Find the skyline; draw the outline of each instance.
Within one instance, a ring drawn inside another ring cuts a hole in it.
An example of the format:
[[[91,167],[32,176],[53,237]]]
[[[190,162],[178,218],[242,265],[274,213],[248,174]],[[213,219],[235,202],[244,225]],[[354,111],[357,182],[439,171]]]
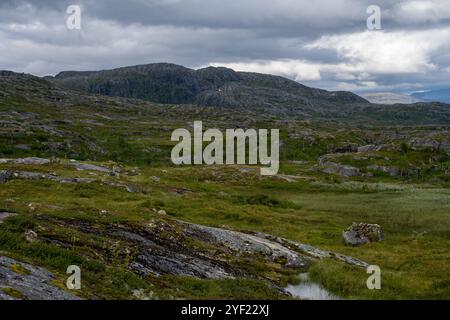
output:
[[[306,1],[292,1],[245,0],[238,3],[224,3],[214,0],[203,2],[199,0],[160,0],[104,1],[5,0],[0,5],[0,69],[29,73],[40,76],[53,75],[65,70],[98,70],[150,63],[169,62],[196,69],[208,66],[224,66],[240,71],[267,73],[284,76],[309,86],[332,90],[345,90],[359,93],[372,92],[386,92],[405,93],[450,88],[450,0],[376,1],[381,10],[381,30],[368,30],[366,21],[370,15],[366,11],[373,1],[339,0],[324,0],[314,3]],[[81,30],[69,30],[66,25],[67,7],[74,4],[82,7]]]

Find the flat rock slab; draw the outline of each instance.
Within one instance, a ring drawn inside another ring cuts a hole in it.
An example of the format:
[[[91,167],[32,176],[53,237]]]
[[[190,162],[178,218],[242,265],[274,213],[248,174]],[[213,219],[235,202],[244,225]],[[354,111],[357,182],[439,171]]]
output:
[[[4,183],[8,181],[13,179],[30,180],[48,180],[56,182],[65,183],[90,183],[95,181],[95,179],[85,178],[64,178],[51,174],[46,174],[38,172],[14,171],[0,170],[0,183]]]
[[[13,160],[13,163],[18,164],[39,165],[49,164],[51,161],[48,159],[41,158],[35,157],[28,157],[30,158],[25,158],[17,159]]]
[[[357,267],[367,268],[370,264],[364,261],[348,256],[338,253],[320,249],[307,244],[301,243],[294,241],[258,232],[256,235],[263,238],[268,239],[286,246],[293,247],[297,249],[301,252],[310,257],[320,259],[333,259],[341,261],[350,265],[359,266]]]
[[[12,163],[17,164],[36,165],[43,165],[48,164],[52,161],[51,160],[42,158],[34,157],[29,157],[27,158],[7,159],[0,159],[0,164]]]
[[[78,170],[85,171],[83,170],[91,171],[95,171],[108,173],[112,171],[108,168],[90,164],[86,164],[74,162],[75,163],[70,163],[70,165],[75,167]]]
[[[294,251],[274,241],[255,235],[223,229],[192,224],[183,222],[190,230],[190,234],[201,239],[218,243],[235,251],[254,254],[259,254],[272,261],[281,258],[286,259],[286,266],[297,268],[306,267],[310,262],[309,258]]]
[[[54,275],[46,269],[17,261],[8,257],[0,256],[0,300],[81,300],[80,298],[51,284],[51,281],[55,279]]]
[[[323,172],[329,174],[336,174],[345,177],[351,177],[360,176],[361,174],[360,170],[358,168],[350,166],[337,164],[338,163],[328,162],[323,164],[327,166],[321,170]]]

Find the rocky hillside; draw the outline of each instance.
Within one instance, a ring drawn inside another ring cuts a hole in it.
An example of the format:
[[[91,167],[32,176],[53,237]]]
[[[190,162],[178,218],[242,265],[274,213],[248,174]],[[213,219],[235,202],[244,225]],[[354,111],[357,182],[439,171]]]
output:
[[[47,78],[63,88],[74,89],[104,95],[137,98],[159,103],[180,104],[195,104],[207,106],[221,106],[238,108],[259,107],[310,108],[314,106],[319,107],[330,108],[338,104],[367,104],[366,100],[349,92],[331,92],[307,87],[296,82],[277,76],[243,72],[239,72],[226,68],[211,67],[195,70],[172,64],[158,63],[94,72],[62,72],[53,78]]]
[[[303,280],[298,274],[308,272],[309,279],[323,286],[337,297],[371,299],[412,299],[449,298],[448,281],[441,275],[448,274],[450,214],[450,141],[449,116],[448,105],[417,104],[388,106],[347,104],[321,113],[301,108],[286,112],[262,112],[255,108],[206,107],[187,104],[159,104],[139,99],[98,95],[61,88],[46,79],[10,72],[0,72],[0,299],[270,299],[291,298],[285,291]],[[175,128],[189,128],[197,119],[204,119],[205,128],[280,128],[280,170],[278,176],[260,177],[258,166],[173,166],[170,157],[172,146],[170,136]],[[380,266],[383,271],[383,290],[366,290],[366,263]],[[67,268],[71,264],[82,269],[82,287],[80,291],[66,291]],[[365,237],[352,237],[369,225],[383,228],[383,241],[366,243]],[[352,236],[343,238],[344,231]],[[355,240],[363,245],[354,247]]]
[[[141,99],[146,101],[167,104],[188,104],[230,108],[241,111],[257,111],[279,116],[298,116],[304,118],[317,118],[345,121],[371,122],[417,124],[446,124],[450,122],[450,106],[442,103],[423,103],[404,105],[388,105],[372,104],[366,100],[350,92],[332,92],[308,87],[291,80],[277,76],[253,73],[239,72],[226,68],[211,67],[195,70],[172,64],[160,63],[120,68],[112,70],[82,72],[70,71],[62,72],[54,77],[45,78],[60,88],[102,95]]]

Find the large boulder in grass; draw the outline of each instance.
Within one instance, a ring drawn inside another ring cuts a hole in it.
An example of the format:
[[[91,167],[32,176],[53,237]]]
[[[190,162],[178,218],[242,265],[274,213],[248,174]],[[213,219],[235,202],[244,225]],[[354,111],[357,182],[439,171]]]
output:
[[[374,242],[378,242],[383,240],[383,231],[380,225],[376,224],[358,223],[353,223],[350,227],[345,230],[342,235],[344,243],[350,246],[360,246],[369,243]]]

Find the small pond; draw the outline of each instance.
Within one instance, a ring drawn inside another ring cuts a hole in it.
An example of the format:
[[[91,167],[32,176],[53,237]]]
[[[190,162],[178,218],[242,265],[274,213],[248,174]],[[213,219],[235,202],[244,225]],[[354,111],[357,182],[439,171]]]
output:
[[[289,284],[284,290],[289,293],[293,296],[300,299],[307,300],[340,300],[342,299],[334,295],[328,291],[320,285],[316,283],[311,281],[307,273],[302,273],[300,276],[301,283],[295,285]]]

